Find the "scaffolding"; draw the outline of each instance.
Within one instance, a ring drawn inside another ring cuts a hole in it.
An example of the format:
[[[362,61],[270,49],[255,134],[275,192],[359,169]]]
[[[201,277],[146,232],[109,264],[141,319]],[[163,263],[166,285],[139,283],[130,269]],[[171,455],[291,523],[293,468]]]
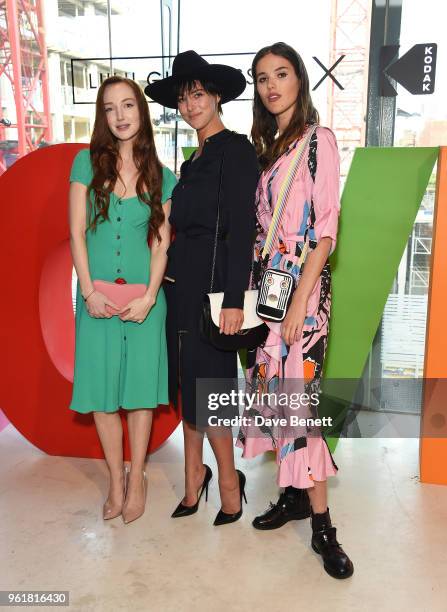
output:
[[[337,136],[341,158],[341,177],[346,177],[354,149],[359,146],[364,146],[365,140],[365,122],[367,95],[367,80],[369,55],[370,13],[370,0],[332,0],[331,19],[331,67],[343,54],[344,58],[337,67],[337,77],[344,89],[340,89],[334,81],[330,79],[328,97],[328,114],[329,124]]]
[[[6,153],[21,157],[42,145],[52,141],[52,135],[48,75],[48,65],[42,0],[0,0],[0,78],[5,77],[10,86],[14,100],[16,112],[16,117],[5,117],[1,98],[3,87],[0,87],[0,174],[6,170],[7,166],[5,158]],[[17,140],[6,139],[6,130],[17,129]]]

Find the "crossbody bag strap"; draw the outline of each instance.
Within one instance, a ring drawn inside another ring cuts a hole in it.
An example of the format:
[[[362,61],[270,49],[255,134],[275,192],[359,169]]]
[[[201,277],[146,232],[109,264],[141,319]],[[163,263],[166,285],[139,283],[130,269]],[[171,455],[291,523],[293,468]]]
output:
[[[270,254],[272,248],[277,239],[282,220],[290,193],[293,182],[301,165],[307,145],[308,145],[318,125],[314,123],[309,129],[308,133],[297,146],[297,150],[289,166],[289,168],[284,178],[280,188],[272,219],[262,253],[262,260],[266,261]]]
[[[309,227],[311,222],[310,220],[311,218],[312,204],[309,209],[308,222],[305,232],[305,238],[303,248],[300,256],[297,261],[296,265],[300,271],[299,273],[301,276],[303,269],[303,265],[306,259],[308,252],[310,239],[309,238]],[[308,161],[310,157],[310,141],[315,130],[314,130],[309,141],[309,146]]]

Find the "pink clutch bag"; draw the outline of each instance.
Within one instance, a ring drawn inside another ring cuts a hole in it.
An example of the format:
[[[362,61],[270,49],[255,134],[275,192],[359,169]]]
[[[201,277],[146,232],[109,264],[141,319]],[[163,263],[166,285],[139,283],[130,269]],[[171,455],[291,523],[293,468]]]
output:
[[[147,286],[143,284],[129,284],[121,282],[113,282],[98,280],[94,280],[93,285],[96,290],[104,295],[116,304],[120,308],[122,308],[128,304],[132,300],[143,296],[147,290]],[[119,314],[111,308],[107,307],[108,312],[113,315]]]

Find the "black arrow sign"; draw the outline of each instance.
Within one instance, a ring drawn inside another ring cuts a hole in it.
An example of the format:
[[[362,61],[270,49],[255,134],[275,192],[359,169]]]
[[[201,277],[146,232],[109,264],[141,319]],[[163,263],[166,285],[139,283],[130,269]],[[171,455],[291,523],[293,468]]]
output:
[[[426,44],[416,44],[406,53],[394,63],[385,70],[386,74],[393,78],[412,94],[417,95],[425,95],[434,93],[435,85],[436,62],[437,52],[437,44],[432,43]]]

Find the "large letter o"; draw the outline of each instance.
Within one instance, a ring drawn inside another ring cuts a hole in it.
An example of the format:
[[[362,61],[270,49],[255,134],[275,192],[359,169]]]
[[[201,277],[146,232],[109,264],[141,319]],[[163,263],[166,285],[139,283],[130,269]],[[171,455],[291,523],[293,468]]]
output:
[[[68,409],[71,398],[74,354],[74,319],[71,294],[72,263],[69,249],[68,206],[69,173],[73,159],[81,145],[63,144],[40,149],[19,160],[0,177],[0,190],[2,197],[2,234],[0,240],[2,298],[0,302],[1,352],[2,381],[0,394],[0,404],[6,416],[27,440],[48,454],[82,457],[101,458],[103,454],[91,415],[81,415]],[[158,448],[170,435],[179,424],[179,416],[172,406],[156,409],[148,452]],[[125,458],[129,460],[129,444],[125,427]]]

